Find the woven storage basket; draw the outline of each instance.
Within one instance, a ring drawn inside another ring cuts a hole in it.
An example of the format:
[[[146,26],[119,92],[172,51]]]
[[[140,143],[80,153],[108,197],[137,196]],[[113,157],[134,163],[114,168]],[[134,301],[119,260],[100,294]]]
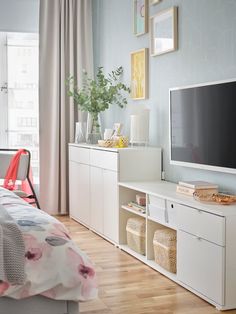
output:
[[[165,269],[169,271],[169,272],[176,273],[176,231],[168,228],[163,228],[155,231],[153,241],[154,250],[155,262]]]
[[[138,253],[145,255],[146,250],[145,249],[145,243],[146,235],[145,237],[146,230],[145,219],[144,219],[140,217],[132,217],[127,220],[126,230],[127,234],[127,243],[129,247]]]

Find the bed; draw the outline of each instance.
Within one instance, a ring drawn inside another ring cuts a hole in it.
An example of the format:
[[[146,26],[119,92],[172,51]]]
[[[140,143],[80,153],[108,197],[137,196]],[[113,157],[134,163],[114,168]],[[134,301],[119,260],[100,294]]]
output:
[[[24,246],[23,259],[24,257],[24,280],[21,284],[8,282],[6,275],[4,281],[0,276],[0,314],[63,314],[75,314],[79,313],[79,301],[86,301],[97,297],[97,292],[96,275],[92,264],[89,259],[70,238],[70,236],[65,226],[53,217],[42,211],[30,205],[10,191],[0,187],[0,212],[5,211],[17,225],[19,230],[22,235]],[[0,221],[4,219],[0,216]]]

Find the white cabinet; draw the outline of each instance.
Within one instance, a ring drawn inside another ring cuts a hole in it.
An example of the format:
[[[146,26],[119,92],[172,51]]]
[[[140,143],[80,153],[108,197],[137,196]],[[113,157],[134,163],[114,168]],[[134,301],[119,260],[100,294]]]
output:
[[[185,284],[204,295],[218,304],[224,305],[225,251],[225,218],[202,210],[178,204],[176,207],[177,213],[177,217],[178,231],[177,235],[178,239],[177,252],[177,267],[178,279]]]
[[[89,226],[90,220],[90,173],[90,169],[88,165],[75,162],[71,160],[70,163],[69,171],[70,183],[69,181],[70,187],[69,191],[70,203],[70,213],[71,217],[82,222],[82,223]]]
[[[104,215],[103,210],[103,202],[104,204],[103,195],[103,170],[104,169],[91,166],[90,169],[90,190],[91,206],[91,210],[90,212],[91,216],[90,222],[90,226],[93,230],[103,234],[103,219]]]
[[[118,244],[119,234],[119,212],[118,189],[118,180],[125,178],[131,180],[138,179],[142,179],[144,168],[146,169],[146,178],[159,180],[161,175],[161,148],[125,148],[121,149],[105,148],[101,148],[95,145],[77,144],[69,144],[69,179],[70,201],[70,216],[75,219],[84,224],[107,239]]]
[[[178,228],[187,232],[195,235],[199,237],[222,246],[225,245],[225,218],[217,215],[205,212],[205,211],[194,208],[187,206],[177,204],[176,208],[177,212]]]
[[[224,305],[224,257],[225,251],[224,247],[217,245],[206,240],[180,230],[178,231],[177,252],[177,268],[178,280],[182,282],[203,295],[220,305]]]
[[[193,292],[215,306],[220,310],[236,309],[236,247],[235,243],[236,235],[236,205],[231,205],[209,204],[196,201],[193,197],[183,195],[176,193],[176,184],[163,181],[138,181],[134,182],[121,182],[119,190],[120,206],[120,217],[119,221],[120,239],[120,247],[169,278]],[[146,256],[138,254],[127,246],[125,227],[128,217],[138,215],[123,205],[134,199],[135,195],[140,192],[146,193],[147,203],[147,212],[145,215],[138,213],[146,219]],[[153,244],[153,236],[156,230],[164,227],[168,227],[177,230],[177,273],[173,274],[167,271],[155,263],[154,259]]]
[[[113,240],[114,242],[118,243],[118,229],[119,225],[118,212],[118,188],[117,184],[118,180],[118,173],[113,171],[107,170],[103,170],[103,201],[104,199],[103,208],[104,215],[103,218],[103,223],[104,233],[108,238]]]

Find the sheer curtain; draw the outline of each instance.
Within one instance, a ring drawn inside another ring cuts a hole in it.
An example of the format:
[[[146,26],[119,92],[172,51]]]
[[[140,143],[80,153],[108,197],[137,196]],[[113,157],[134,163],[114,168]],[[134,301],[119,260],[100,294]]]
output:
[[[91,75],[93,74],[92,31],[92,0],[40,0],[39,55],[39,108],[40,130],[40,198],[41,208],[48,212],[55,214],[65,214],[68,210],[68,143],[74,140],[74,125],[78,118],[78,114],[72,99],[67,96],[66,78],[70,75],[74,75],[80,85],[82,70],[85,69]]]

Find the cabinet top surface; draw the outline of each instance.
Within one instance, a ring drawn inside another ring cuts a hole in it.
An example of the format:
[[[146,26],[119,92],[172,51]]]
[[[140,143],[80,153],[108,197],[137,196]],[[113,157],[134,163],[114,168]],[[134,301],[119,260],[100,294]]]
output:
[[[196,200],[191,196],[187,196],[183,194],[176,193],[176,184],[170,182],[164,181],[154,181],[140,182],[142,181],[136,182],[120,182],[119,185],[120,186],[135,190],[141,192],[159,197],[175,202],[179,204],[184,205],[202,210],[211,213],[221,216],[227,216],[236,215],[236,204],[230,205],[211,204],[204,202],[200,202]]]
[[[69,143],[69,146],[73,146],[83,148],[91,149],[102,150],[106,151],[117,152],[125,150],[160,150],[162,149],[158,147],[146,146],[131,146],[124,148],[119,148],[105,147],[101,147],[96,144],[92,145],[93,144],[79,143],[81,144],[73,143]]]

